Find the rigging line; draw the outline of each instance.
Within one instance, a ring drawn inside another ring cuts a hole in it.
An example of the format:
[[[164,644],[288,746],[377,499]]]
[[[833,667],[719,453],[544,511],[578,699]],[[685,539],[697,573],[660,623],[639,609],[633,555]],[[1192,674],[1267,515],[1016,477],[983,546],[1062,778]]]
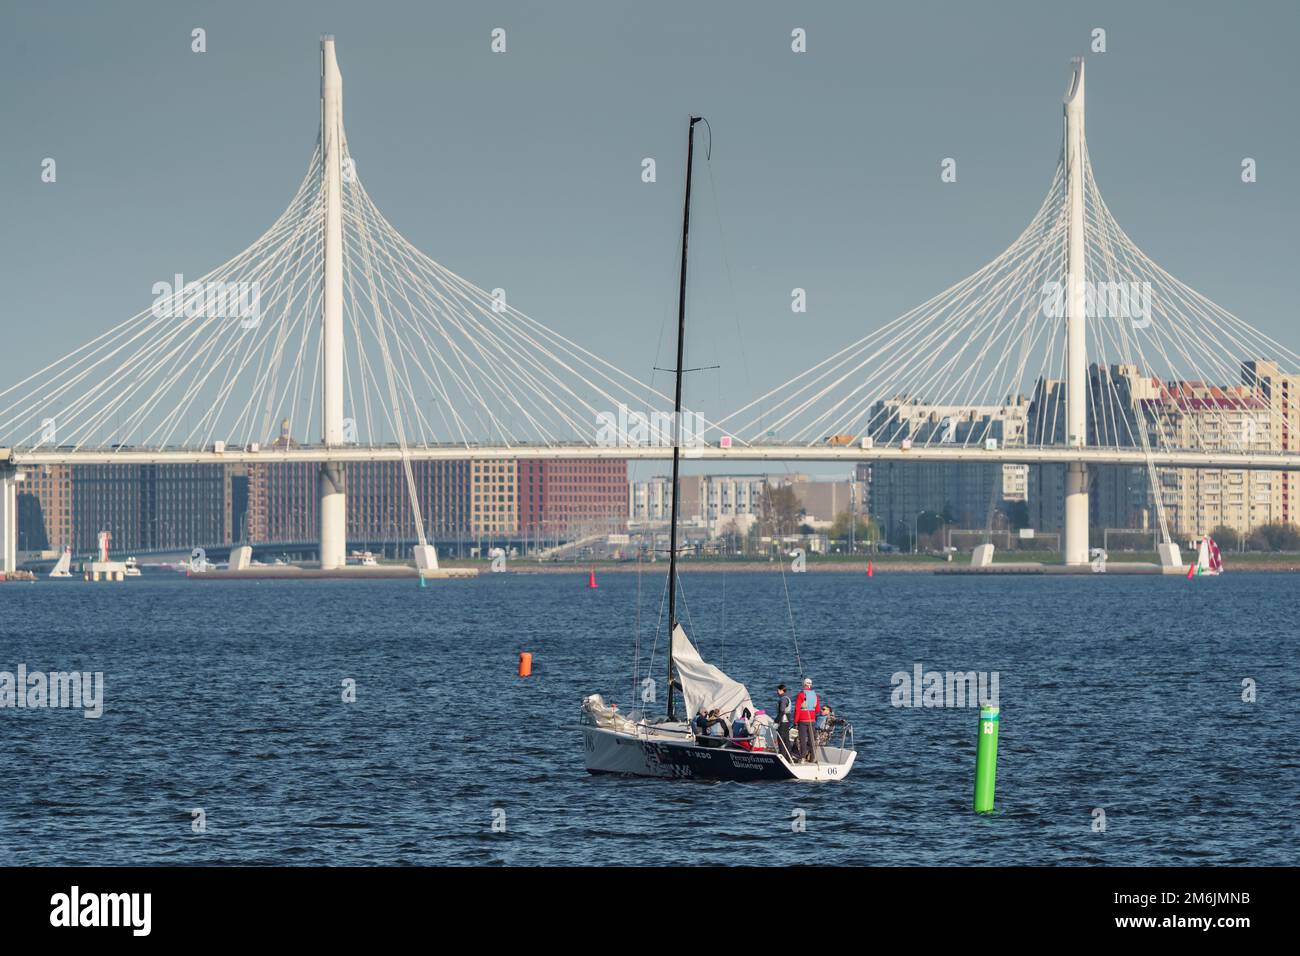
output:
[[[667,592],[668,579],[672,575],[667,575],[665,579],[665,586],[661,594],[661,598],[656,626],[654,630],[655,635],[647,665],[647,673],[654,673],[654,660],[659,636],[663,630],[662,626],[664,613],[667,601]],[[671,686],[667,690],[670,695],[672,691]],[[653,532],[652,534],[652,545],[653,543]]]
[[[678,575],[677,589],[681,598],[682,604],[686,611],[686,619],[689,626],[689,633],[698,646],[698,633],[694,627],[685,589],[680,579],[680,571]]]
[[[776,524],[776,516],[772,506],[772,484],[770,480],[763,479],[763,497],[767,504],[767,511],[772,517],[772,534],[776,539],[776,561],[781,570],[781,585],[785,592],[785,611],[790,623],[790,640],[794,640],[794,660],[802,681],[803,677],[803,659],[800,653],[800,637],[794,627],[794,608],[790,603],[790,585],[785,576],[785,545],[781,538],[780,528]],[[785,473],[789,476],[790,467],[788,462],[785,466]],[[787,486],[793,495],[793,486]]]
[[[727,572],[725,555],[723,559],[721,593],[721,621],[719,629],[720,645],[719,662],[720,666],[725,666],[726,609],[726,574]]]
[[[642,549],[638,547],[637,552],[636,575],[636,595],[634,625],[634,659],[632,689],[632,700],[636,701],[638,697],[638,689],[640,685],[640,641],[641,629],[640,624],[642,608]]]
[[[789,592],[787,576],[785,570],[785,560],[784,545],[779,545],[777,551],[779,564],[787,609],[789,624],[795,652],[797,669],[801,680],[806,676],[803,667]]]

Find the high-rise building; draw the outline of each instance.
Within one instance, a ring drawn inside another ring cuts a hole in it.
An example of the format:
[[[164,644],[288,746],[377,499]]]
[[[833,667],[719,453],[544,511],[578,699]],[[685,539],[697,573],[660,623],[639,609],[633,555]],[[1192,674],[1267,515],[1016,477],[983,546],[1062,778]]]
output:
[[[1214,451],[1271,451],[1282,430],[1273,431],[1269,403],[1248,385],[1221,387],[1197,381],[1170,382],[1161,398],[1148,402],[1151,425],[1163,446]],[[1191,540],[1224,525],[1242,534],[1259,525],[1280,520],[1283,497],[1276,493],[1282,481],[1277,473],[1236,469],[1158,469],[1172,535]]]
[[[23,479],[18,482],[16,499],[18,520],[17,549],[21,551],[61,550],[66,546],[75,545],[71,467],[67,465],[47,465],[23,470]]]
[[[1277,452],[1293,452],[1300,448],[1300,375],[1283,373],[1276,362],[1257,359],[1243,362],[1243,383],[1270,406],[1269,433],[1270,449]],[[1287,524],[1300,524],[1300,471],[1274,472],[1272,512],[1274,520]]]
[[[1115,448],[1143,448],[1144,430],[1150,430],[1138,410],[1161,394],[1162,386],[1159,380],[1143,375],[1133,364],[1092,365],[1088,369],[1088,445]],[[1088,467],[1089,491],[1089,525],[1095,529],[1144,529],[1155,527],[1156,517],[1150,490],[1150,471],[1145,465],[1136,466],[1092,463]],[[1062,531],[1063,525],[1065,465],[1036,463],[1027,467],[1030,526],[1047,531]],[[1026,441],[1031,445],[1064,444],[1065,383],[1052,379],[1039,379],[1030,406]],[[1155,439],[1147,434],[1148,444]]]
[[[519,530],[523,535],[545,539],[552,537],[568,538],[585,533],[615,533],[625,531],[628,519],[627,504],[628,489],[626,461],[597,459],[519,459],[518,464],[518,498]]]
[[[225,466],[217,464],[92,464],[72,468],[73,546],[78,552],[94,549],[99,531],[110,531],[114,551],[186,549],[199,545],[228,542],[230,529],[227,505],[227,478]]]
[[[993,513],[1011,502],[1024,502],[1028,493],[1028,470],[1025,465],[988,462],[898,461],[870,461],[858,473],[860,478],[869,471],[869,512],[890,541],[907,540],[914,532],[914,524],[921,513],[945,514],[959,528],[983,528]],[[1025,444],[1032,403],[1020,396],[1003,404],[974,406],[932,405],[910,400],[882,400],[873,408],[871,433],[881,441],[897,445],[909,438],[915,446],[941,446],[945,444],[981,448],[990,438],[1006,448]]]
[[[470,534],[476,536],[513,536],[519,532],[518,487],[518,462],[511,460],[477,460],[471,462],[470,483],[471,508],[470,515]]]

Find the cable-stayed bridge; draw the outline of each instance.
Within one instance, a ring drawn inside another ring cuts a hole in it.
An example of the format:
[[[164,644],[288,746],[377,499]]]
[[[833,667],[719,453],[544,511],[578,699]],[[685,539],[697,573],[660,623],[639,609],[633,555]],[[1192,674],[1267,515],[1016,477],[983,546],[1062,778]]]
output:
[[[1155,489],[1162,467],[1296,471],[1292,490],[1300,493],[1300,457],[1295,448],[1300,357],[1160,269],[1123,232],[1099,194],[1084,137],[1084,65],[1075,60],[1064,103],[1064,145],[1046,197],[1027,228],[995,259],[955,285],[719,420],[677,423],[661,412],[673,399],[419,252],[383,217],[362,186],[343,128],[341,79],[332,37],[321,41],[321,130],[303,181],[286,210],[251,247],[197,279],[163,287],[149,308],[0,392],[0,459],[7,461],[2,499],[6,566],[13,549],[15,469],[52,464],[319,462],[320,552],[326,569],[344,564],[347,462],[403,461],[421,529],[410,462],[435,459],[669,458],[678,427],[686,457],[703,460],[948,461],[1056,464],[1066,468],[1066,562],[1088,561],[1088,467],[1105,464],[1145,467]],[[292,436],[319,436],[304,444],[276,442],[284,422]],[[435,561],[422,537],[416,560]],[[1167,544],[1169,536],[1158,492],[1154,498]]]

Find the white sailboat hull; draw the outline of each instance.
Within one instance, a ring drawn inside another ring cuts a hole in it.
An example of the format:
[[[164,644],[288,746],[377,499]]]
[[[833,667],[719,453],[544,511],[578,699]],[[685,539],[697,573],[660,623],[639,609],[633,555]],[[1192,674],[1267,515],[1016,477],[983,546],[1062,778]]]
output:
[[[594,726],[583,726],[584,750],[588,772],[680,779],[766,781],[832,782],[848,776],[856,757],[856,751],[830,747],[818,747],[818,761],[814,763],[794,763],[774,751],[747,751],[739,748],[698,746],[693,739],[655,733],[650,727],[635,733]]]

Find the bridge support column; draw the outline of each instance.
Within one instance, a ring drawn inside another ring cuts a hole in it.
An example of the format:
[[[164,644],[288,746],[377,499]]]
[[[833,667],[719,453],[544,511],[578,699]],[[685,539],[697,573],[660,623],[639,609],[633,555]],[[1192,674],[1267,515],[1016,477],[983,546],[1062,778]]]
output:
[[[321,127],[322,175],[325,198],[323,211],[324,273],[322,332],[323,366],[322,408],[323,440],[326,447],[344,444],[343,403],[343,301],[342,170],[343,156],[342,81],[336,58],[334,39],[328,36],[322,39]],[[323,570],[341,567],[346,563],[346,493],[343,464],[328,462],[322,465],[320,476],[320,565]]]
[[[323,570],[343,567],[346,562],[346,474],[342,463],[324,463],[319,474],[320,524],[319,530],[320,546],[320,565]]]
[[[0,571],[7,574],[17,571],[17,552],[18,518],[16,494],[18,475],[16,470],[10,466],[0,466]]]
[[[1087,464],[1079,462],[1067,464],[1064,501],[1065,561],[1066,565],[1083,565],[1089,563],[1089,509]]]

